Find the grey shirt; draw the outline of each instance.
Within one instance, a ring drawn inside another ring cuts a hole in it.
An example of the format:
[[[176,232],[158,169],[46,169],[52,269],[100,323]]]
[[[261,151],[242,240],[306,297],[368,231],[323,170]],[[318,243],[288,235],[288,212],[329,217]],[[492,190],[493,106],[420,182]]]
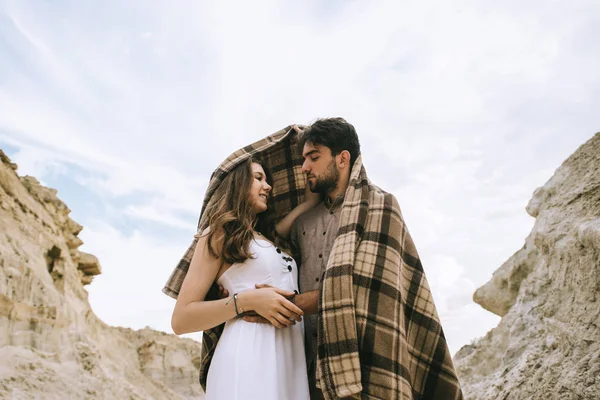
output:
[[[339,197],[330,207],[324,202],[306,212],[297,218],[292,227],[290,234],[291,242],[299,251],[299,288],[301,293],[318,290],[338,229],[343,197]],[[316,361],[317,351],[317,344],[318,314],[304,316],[305,338],[305,352],[308,369],[314,371],[313,365]]]

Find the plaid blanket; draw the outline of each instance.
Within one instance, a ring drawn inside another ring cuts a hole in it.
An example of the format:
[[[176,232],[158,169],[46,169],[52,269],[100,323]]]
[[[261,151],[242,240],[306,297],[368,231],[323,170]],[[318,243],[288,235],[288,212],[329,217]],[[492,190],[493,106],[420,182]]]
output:
[[[404,223],[399,206],[394,196],[370,184],[360,156],[353,167],[340,218],[340,225],[321,285],[321,300],[319,306],[318,354],[317,367],[318,384],[327,400],[348,397],[370,399],[462,399],[462,394],[428,284],[417,251]],[[212,175],[203,204],[198,230],[206,228],[203,212],[224,176],[240,163],[258,154],[273,174],[275,185],[267,206],[281,218],[303,200],[305,176],[301,171],[302,158],[295,131],[288,127],[234,153],[226,159]],[[194,239],[162,291],[170,296],[176,298],[190,263],[198,239]],[[221,326],[204,332],[200,379],[201,386],[206,389],[206,378],[211,359],[222,330]]]

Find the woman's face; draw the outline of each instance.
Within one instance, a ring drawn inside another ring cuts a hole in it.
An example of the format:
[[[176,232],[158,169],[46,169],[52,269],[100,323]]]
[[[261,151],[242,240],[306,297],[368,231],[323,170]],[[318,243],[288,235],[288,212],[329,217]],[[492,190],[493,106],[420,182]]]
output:
[[[263,212],[267,210],[267,200],[272,187],[267,182],[266,175],[261,165],[257,163],[252,163],[251,166],[253,179],[249,194],[252,211],[255,215]]]

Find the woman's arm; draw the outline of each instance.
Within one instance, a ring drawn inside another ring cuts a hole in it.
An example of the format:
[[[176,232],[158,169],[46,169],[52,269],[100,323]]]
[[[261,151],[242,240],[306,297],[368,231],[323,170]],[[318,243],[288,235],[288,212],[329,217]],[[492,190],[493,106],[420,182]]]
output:
[[[181,334],[206,330],[219,325],[237,316],[234,301],[231,297],[212,301],[205,301],[206,295],[217,275],[220,267],[220,260],[210,255],[207,245],[207,235],[200,237],[176,302],[171,322],[173,331],[177,334]],[[238,312],[255,311],[277,327],[283,327],[291,325],[301,320],[302,311],[283,296],[291,296],[295,293],[273,288],[246,291],[238,294],[237,298]]]
[[[297,206],[291,211],[282,219],[276,224],[275,229],[278,235],[286,240],[289,236],[293,223],[300,215],[319,204],[321,202],[321,198],[320,194],[311,192],[307,182],[305,190],[305,201]]]

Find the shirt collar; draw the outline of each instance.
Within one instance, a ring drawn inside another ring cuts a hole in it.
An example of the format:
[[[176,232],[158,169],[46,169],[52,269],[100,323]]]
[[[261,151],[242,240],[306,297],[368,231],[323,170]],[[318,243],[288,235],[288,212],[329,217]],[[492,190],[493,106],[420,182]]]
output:
[[[324,204],[330,212],[335,212],[343,203],[345,197],[345,193],[344,193],[340,195],[333,201],[331,201],[328,196],[325,196],[324,203]]]

